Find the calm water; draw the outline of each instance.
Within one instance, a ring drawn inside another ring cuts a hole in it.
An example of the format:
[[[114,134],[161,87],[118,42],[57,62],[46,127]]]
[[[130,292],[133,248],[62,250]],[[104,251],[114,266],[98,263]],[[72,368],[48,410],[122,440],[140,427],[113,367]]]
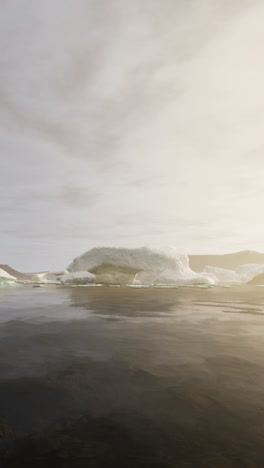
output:
[[[18,467],[131,467],[264,467],[264,288],[201,289],[193,288],[170,289],[88,288],[75,288],[45,287],[41,289],[23,287],[15,290],[0,290],[0,460],[3,466]]]

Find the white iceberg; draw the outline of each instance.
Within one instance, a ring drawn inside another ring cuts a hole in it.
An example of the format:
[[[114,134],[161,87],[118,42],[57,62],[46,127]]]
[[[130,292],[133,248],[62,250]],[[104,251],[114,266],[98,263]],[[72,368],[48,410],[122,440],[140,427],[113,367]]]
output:
[[[92,283],[94,283],[95,277],[94,275],[86,271],[78,271],[80,272],[70,273],[66,274],[60,277],[60,282],[64,285],[84,285]]]
[[[8,273],[4,270],[0,268],[0,287],[11,286],[15,286],[17,285],[17,281],[16,277],[13,276]]]
[[[264,264],[247,264],[245,265],[241,265],[235,270],[230,270],[209,266],[205,267],[201,274],[206,276],[207,278],[211,278],[215,284],[244,284],[250,282],[255,277],[263,273],[264,273]]]
[[[116,248],[103,247],[99,248],[94,248],[73,260],[67,269],[71,272],[86,271],[95,275],[95,282],[111,284],[133,284],[137,285],[144,284],[152,285],[157,284],[174,284],[178,285],[185,284],[211,284],[215,281],[204,275],[193,272],[189,266],[189,260],[188,256],[177,253],[174,248],[166,249],[157,249],[145,247],[132,249],[126,248]]]
[[[13,281],[16,280],[16,277],[13,276],[8,273],[4,270],[0,268],[0,278],[5,278],[5,279]]]
[[[132,249],[126,248],[100,247],[94,248],[75,258],[68,268],[69,272],[81,274],[91,273],[94,283],[113,284],[146,285],[158,286],[165,285],[183,286],[192,285],[200,286],[207,285],[228,285],[248,283],[256,276],[264,272],[264,264],[255,264],[241,265],[235,270],[230,270],[222,268],[210,266],[205,267],[203,271],[199,273],[193,271],[189,265],[189,257],[186,255],[178,254],[174,248],[166,249],[157,249],[145,247]]]
[[[68,270],[59,270],[57,271],[52,271],[36,273],[32,276],[32,280],[31,281],[44,284],[57,284],[62,276],[68,274]]]

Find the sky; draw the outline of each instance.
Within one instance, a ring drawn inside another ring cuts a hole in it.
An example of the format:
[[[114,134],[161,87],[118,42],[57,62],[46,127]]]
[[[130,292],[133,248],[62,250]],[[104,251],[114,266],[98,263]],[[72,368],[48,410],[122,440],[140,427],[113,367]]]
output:
[[[24,271],[33,271],[67,267],[74,257],[95,246],[173,246],[183,253],[223,253],[246,249],[263,251],[264,153],[264,2],[258,0],[99,0],[2,0],[0,6],[0,168],[0,262]]]

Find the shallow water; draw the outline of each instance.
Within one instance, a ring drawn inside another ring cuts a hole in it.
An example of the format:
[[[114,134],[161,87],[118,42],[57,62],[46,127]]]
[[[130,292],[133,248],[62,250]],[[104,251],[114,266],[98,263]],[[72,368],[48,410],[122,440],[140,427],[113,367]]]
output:
[[[208,289],[190,288],[169,289],[99,288],[68,288],[49,286],[39,289],[28,287],[0,290],[0,446],[3,466],[41,466],[80,467],[84,466],[117,467],[264,467],[264,289],[255,287],[217,288]]]

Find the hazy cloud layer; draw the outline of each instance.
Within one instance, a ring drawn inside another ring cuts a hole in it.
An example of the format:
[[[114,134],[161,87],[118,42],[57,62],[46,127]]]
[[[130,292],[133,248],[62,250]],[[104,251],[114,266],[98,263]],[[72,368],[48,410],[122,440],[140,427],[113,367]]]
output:
[[[45,0],[9,0],[1,3],[0,28],[1,53],[0,62],[0,118],[1,170],[0,199],[1,227],[0,260],[22,269],[54,268],[67,265],[74,256],[95,245],[174,245],[184,252],[221,252],[247,248],[263,250],[264,225],[262,220],[263,188],[264,63],[263,56],[264,30],[264,4],[259,0],[134,0]]]

